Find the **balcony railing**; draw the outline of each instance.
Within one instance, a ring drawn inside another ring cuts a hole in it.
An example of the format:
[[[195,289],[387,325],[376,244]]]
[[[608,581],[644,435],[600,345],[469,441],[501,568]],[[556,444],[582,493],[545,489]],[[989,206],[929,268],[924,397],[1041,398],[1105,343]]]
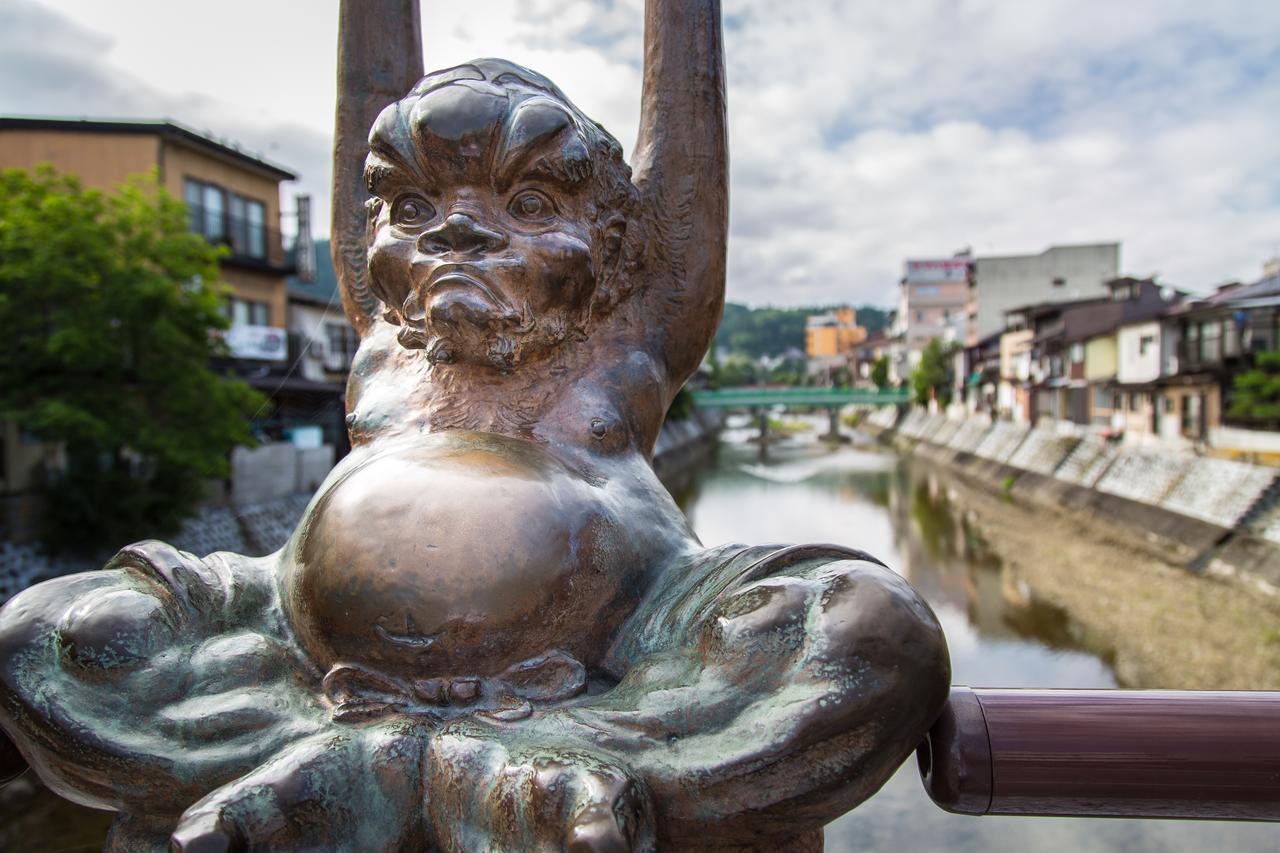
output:
[[[1196,340],[1183,340],[1179,342],[1177,359],[1183,370],[1192,370],[1202,367],[1210,367],[1219,365],[1224,361],[1220,338],[1203,338]]]
[[[231,215],[227,212],[205,207],[188,205],[190,230],[205,237],[211,244],[228,247],[231,253],[222,260],[233,265],[284,273],[291,273],[296,267],[293,250],[285,247],[282,233],[277,229],[267,227],[265,223]]]

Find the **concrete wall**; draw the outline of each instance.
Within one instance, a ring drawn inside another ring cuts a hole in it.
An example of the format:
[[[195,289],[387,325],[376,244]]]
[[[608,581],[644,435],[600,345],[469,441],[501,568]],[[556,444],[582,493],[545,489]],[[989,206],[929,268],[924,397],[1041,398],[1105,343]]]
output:
[[[1039,302],[1069,301],[1106,295],[1105,281],[1119,276],[1119,243],[1089,245],[1052,247],[1039,254],[976,259],[976,313],[971,319],[969,331],[971,340],[978,340],[1004,329],[1004,312],[1010,309]],[[1065,280],[1061,286],[1054,286],[1054,278]]]
[[[231,465],[232,469],[230,501],[234,504],[255,504],[273,500],[300,492],[313,492],[324,479],[334,464],[334,449],[330,444],[312,449],[300,449],[289,443],[282,442],[262,445],[256,448],[237,447],[232,451]]]
[[[1009,467],[1184,515],[1228,529],[1238,523],[1276,481],[1280,469],[1195,455],[1183,447],[1166,446],[1153,439],[1131,446],[1111,443],[1091,434],[1060,432],[1048,424],[1034,429],[1007,422],[988,423],[980,419],[953,421],[915,409],[898,425],[897,434],[946,449],[958,457],[965,455],[998,462]],[[877,425],[884,430],[887,421],[881,416]]]
[[[1087,514],[1103,522],[1133,529],[1140,542],[1149,543],[1169,559],[1186,564],[1207,560],[1221,568],[1232,548],[1248,556],[1247,567],[1238,570],[1272,583],[1280,579],[1280,550],[1270,551],[1270,567],[1257,556],[1273,546],[1258,543],[1280,543],[1280,505],[1275,498],[1280,489],[1278,468],[1195,455],[1184,446],[1165,443],[1151,437],[1137,444],[1113,444],[1094,435],[1047,423],[1033,429],[1000,420],[993,424],[977,418],[956,422],[915,408],[898,423],[895,433],[913,452],[935,462],[951,465],[1027,500]],[[876,429],[891,435],[892,421],[879,415],[867,420]]]

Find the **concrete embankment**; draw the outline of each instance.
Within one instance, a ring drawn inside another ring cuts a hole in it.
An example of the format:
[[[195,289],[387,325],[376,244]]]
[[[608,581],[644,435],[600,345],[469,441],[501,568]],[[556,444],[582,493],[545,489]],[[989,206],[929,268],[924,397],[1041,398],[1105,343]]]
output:
[[[300,470],[305,477],[296,481],[307,490],[254,500],[231,501],[204,507],[168,540],[178,548],[202,555],[222,550],[254,556],[271,553],[284,545],[298,523],[316,485],[327,473],[312,466]],[[665,424],[655,448],[654,466],[663,482],[673,491],[681,487],[686,477],[694,472],[724,420],[721,410],[694,411],[690,417]],[[110,550],[89,559],[50,558],[37,545],[0,542],[0,603],[35,582],[60,575],[97,569],[112,555]],[[252,470],[255,455],[279,454],[279,448],[290,449],[289,445],[270,445],[245,452],[240,466]],[[243,492],[253,495],[266,494],[270,484],[260,484]],[[260,469],[275,471],[277,467],[262,465]],[[295,482],[291,472],[289,482]]]
[[[900,451],[935,462],[1012,499],[1084,520],[1103,537],[1119,538],[1165,562],[1197,572],[1230,577],[1268,595],[1280,595],[1280,469],[1202,456],[1181,449],[1119,444],[1064,426],[1040,427],[974,418],[961,420],[916,409],[904,415],[882,408],[864,420],[863,427]]]

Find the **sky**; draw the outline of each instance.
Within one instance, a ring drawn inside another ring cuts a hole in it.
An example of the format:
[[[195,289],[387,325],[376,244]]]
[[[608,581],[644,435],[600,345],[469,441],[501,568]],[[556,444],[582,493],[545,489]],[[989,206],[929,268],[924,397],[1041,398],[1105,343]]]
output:
[[[1052,244],[1122,241],[1122,270],[1201,293],[1224,281],[1259,278],[1263,261],[1280,253],[1280,4],[1254,0],[893,0],[724,0],[731,157],[731,222],[728,299],[758,305],[893,304],[904,258],[946,256],[967,247],[980,256],[1038,252]],[[301,175],[283,191],[313,195],[318,237],[326,230],[334,92],[337,0],[188,3],[169,0],[0,0],[0,115],[170,119],[263,156]],[[630,152],[638,124],[643,0],[423,0],[426,67],[446,67],[479,56],[503,56],[548,75],[589,115],[604,123]]]

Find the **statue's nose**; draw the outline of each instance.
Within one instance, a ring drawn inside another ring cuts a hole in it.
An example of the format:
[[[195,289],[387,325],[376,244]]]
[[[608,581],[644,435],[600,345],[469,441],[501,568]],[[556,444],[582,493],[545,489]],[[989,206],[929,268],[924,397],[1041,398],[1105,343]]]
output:
[[[419,245],[422,251],[429,254],[439,254],[449,252],[465,253],[492,252],[506,245],[506,237],[501,232],[488,228],[467,213],[455,212],[447,216],[440,225],[423,233],[419,241]]]

